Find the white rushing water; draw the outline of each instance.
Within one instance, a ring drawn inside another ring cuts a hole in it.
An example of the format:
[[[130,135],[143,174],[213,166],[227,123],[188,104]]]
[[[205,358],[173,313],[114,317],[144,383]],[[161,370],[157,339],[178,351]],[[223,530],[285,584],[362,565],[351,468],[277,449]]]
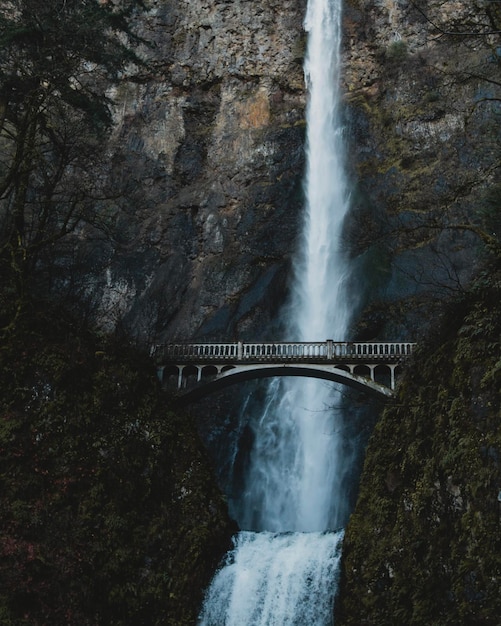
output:
[[[241,532],[235,540],[235,549],[228,555],[226,565],[216,574],[211,585],[209,598],[206,604],[202,623],[213,626],[321,626],[331,623],[333,607],[332,587],[336,577],[340,553],[341,534],[330,534],[308,533],[280,534]]]
[[[244,489],[235,511],[240,527],[248,530],[236,536],[234,550],[228,555],[226,563],[215,576],[208,591],[200,620],[200,626],[256,626],[331,625],[342,534],[340,527],[346,519],[346,500],[342,487],[347,461],[343,454],[341,405],[339,395],[332,384],[311,379],[281,378],[270,383],[265,409],[250,422],[254,437]],[[305,22],[308,40],[305,76],[309,93],[307,116],[307,169],[305,181],[305,213],[302,238],[295,265],[294,285],[284,320],[289,340],[318,341],[346,339],[350,315],[345,290],[347,267],[341,245],[342,224],[348,208],[348,194],[344,168],[343,134],[339,111],[339,90],[341,23],[341,0],[309,0]]]

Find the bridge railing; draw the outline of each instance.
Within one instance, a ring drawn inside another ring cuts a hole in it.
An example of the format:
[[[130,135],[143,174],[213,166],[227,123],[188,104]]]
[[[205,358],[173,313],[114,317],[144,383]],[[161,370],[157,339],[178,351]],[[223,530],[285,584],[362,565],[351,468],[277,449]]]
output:
[[[252,343],[244,342],[222,343],[171,343],[152,346],[151,352],[155,359],[168,363],[200,362],[271,361],[332,361],[398,359],[408,356],[412,353],[415,343],[407,342],[335,342],[331,340],[323,342],[258,342]]]

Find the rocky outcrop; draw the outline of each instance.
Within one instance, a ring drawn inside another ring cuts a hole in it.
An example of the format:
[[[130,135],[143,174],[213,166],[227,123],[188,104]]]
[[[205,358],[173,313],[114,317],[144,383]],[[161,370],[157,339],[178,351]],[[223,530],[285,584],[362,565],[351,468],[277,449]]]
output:
[[[499,420],[499,267],[494,260],[470,288],[468,283],[497,244],[499,232],[499,128],[495,119],[498,95],[498,34],[478,36],[481,32],[498,30],[499,14],[493,6],[468,3],[437,3],[432,0],[426,3],[350,2],[346,12],[346,88],[352,133],[351,157],[356,181],[354,209],[348,227],[354,257],[367,290],[357,329],[361,336],[425,336],[408,374],[402,381],[397,402],[380,417],[368,447],[358,501],[346,531],[342,579],[336,624],[497,624],[500,607],[497,589],[499,582]]]

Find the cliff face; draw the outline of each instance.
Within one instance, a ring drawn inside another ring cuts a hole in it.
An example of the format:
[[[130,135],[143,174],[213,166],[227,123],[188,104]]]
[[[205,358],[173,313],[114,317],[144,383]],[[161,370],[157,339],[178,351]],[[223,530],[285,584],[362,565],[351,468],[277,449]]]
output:
[[[501,383],[499,368],[499,268],[492,262],[472,287],[466,287],[489,249],[499,251],[499,128],[496,109],[499,96],[499,12],[488,4],[428,2],[420,3],[350,3],[346,13],[346,86],[353,137],[352,156],[357,184],[354,210],[348,227],[355,255],[369,286],[358,327],[362,337],[411,335],[419,339],[424,327],[432,328],[402,381],[397,401],[381,415],[367,449],[357,505],[347,528],[336,624],[416,624],[496,624],[499,620],[499,502],[500,469],[499,406]],[[445,311],[439,302],[449,301]]]
[[[482,251],[481,240],[463,225],[473,224],[489,235],[499,230],[498,206],[499,186],[498,162],[499,136],[496,108],[499,95],[499,11],[488,3],[391,2],[366,2],[362,0],[348,3],[345,20],[346,44],[346,89],[352,134],[351,159],[354,169],[354,207],[348,227],[354,254],[368,285],[370,303],[361,330],[368,336],[413,333],[429,318],[431,302],[463,288],[471,277]],[[405,298],[413,311],[394,304]]]
[[[105,248],[102,275],[93,285],[100,307],[101,322],[111,328],[119,319],[142,338],[225,338],[262,335],[283,295],[288,257],[294,246],[301,198],[305,98],[302,68],[304,40],[301,28],[305,6],[304,1],[240,2],[154,2],[143,22],[143,33],[155,46],[145,50],[153,73],[141,84],[126,83],[114,93],[117,123],[111,174],[126,191],[116,221],[119,244]]]

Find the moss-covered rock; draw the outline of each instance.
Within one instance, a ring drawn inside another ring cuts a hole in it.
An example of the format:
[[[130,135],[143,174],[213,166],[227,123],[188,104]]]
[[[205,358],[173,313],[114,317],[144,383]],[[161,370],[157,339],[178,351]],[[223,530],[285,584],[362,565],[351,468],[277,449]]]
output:
[[[341,590],[336,625],[437,626],[464,624],[499,625],[501,570],[501,427],[500,416],[501,380],[501,273],[498,267],[485,272],[467,293],[450,303],[435,331],[420,348],[401,383],[395,403],[384,411],[369,443],[358,502],[346,531]]]
[[[91,335],[75,334],[66,324],[43,317],[29,318],[24,328],[4,339],[0,357],[0,623],[17,625],[156,624],[181,626],[195,623],[203,591],[228,544],[233,529],[226,512],[226,506],[212,478],[212,470],[190,419],[168,411],[167,399],[159,390],[152,365],[142,356]]]

